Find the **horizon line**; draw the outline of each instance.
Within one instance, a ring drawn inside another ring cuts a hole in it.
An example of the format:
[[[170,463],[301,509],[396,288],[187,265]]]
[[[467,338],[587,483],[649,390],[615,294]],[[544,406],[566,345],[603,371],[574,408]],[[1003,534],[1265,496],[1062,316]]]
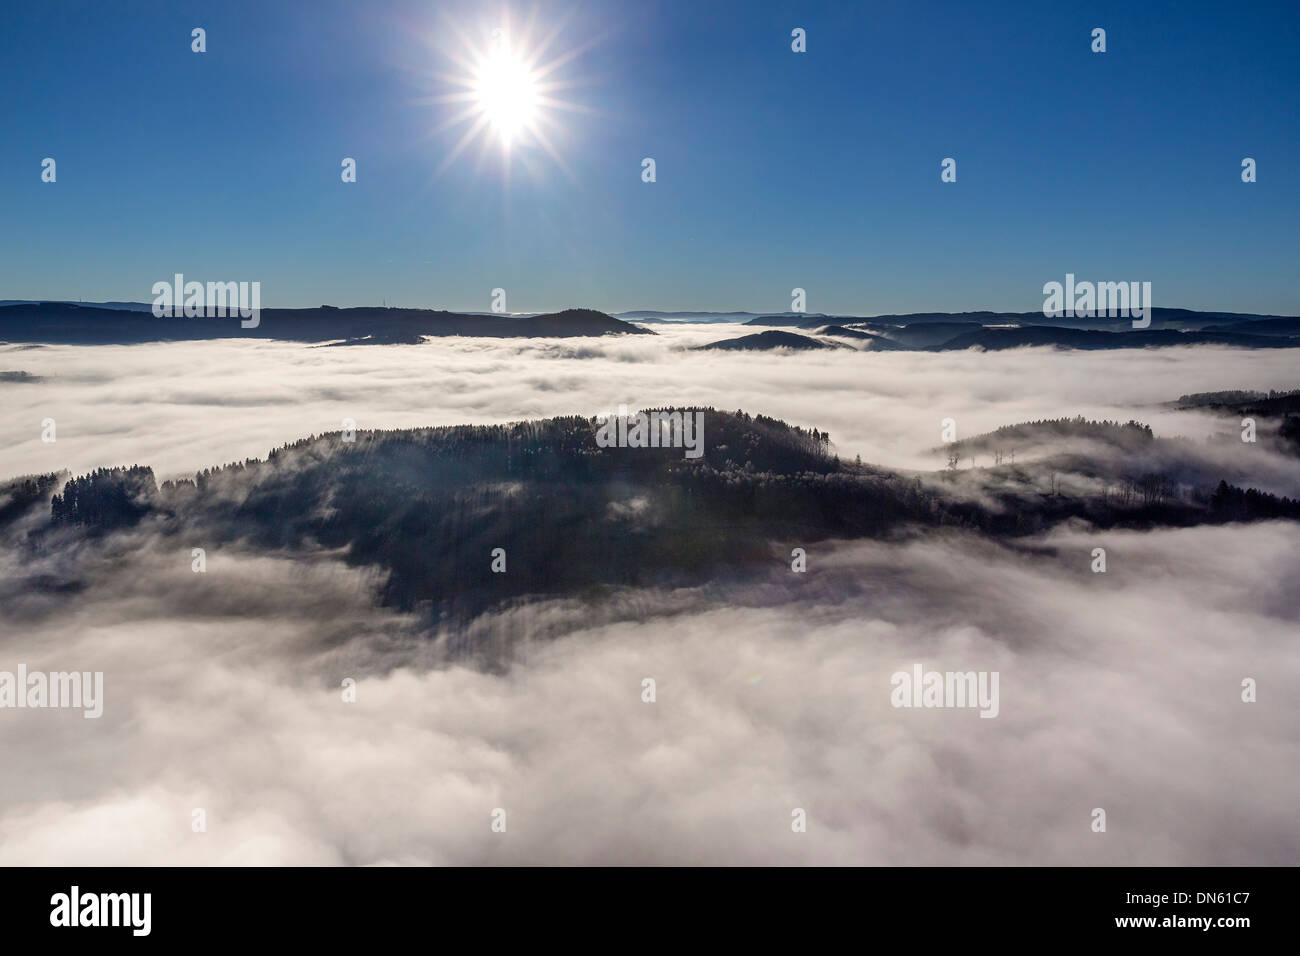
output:
[[[797,316],[835,318],[867,318],[914,315],[969,315],[980,314],[1003,315],[1045,315],[1043,309],[1016,310],[985,308],[975,308],[956,311],[948,309],[918,309],[908,312],[797,312],[788,310],[756,311],[749,309],[677,309],[627,308],[614,311],[571,305],[556,309],[494,312],[490,310],[456,309],[445,307],[378,304],[340,306],[327,303],[304,306],[261,306],[262,310],[301,311],[324,309],[359,309],[423,311],[465,315],[528,317],[556,314],[573,310],[597,312],[612,317],[637,313],[665,315],[702,315]],[[141,306],[139,310],[119,309],[115,311],[152,311],[152,303],[135,300],[104,299],[98,300],[43,298],[0,298],[0,309],[20,305],[68,305],[92,307]],[[1151,306],[1153,310],[1173,312],[1209,313],[1287,318],[1300,318],[1300,311],[1290,313],[1246,311],[1217,308],[1189,308],[1181,306]]]

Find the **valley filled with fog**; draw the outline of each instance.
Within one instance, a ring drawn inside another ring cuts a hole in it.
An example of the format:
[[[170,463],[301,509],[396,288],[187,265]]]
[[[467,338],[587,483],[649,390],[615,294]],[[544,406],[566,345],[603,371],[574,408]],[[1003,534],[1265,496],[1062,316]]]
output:
[[[277,513],[215,536],[214,513],[246,492],[237,473],[208,510],[96,530],[49,528],[48,493],[2,525],[0,554],[0,669],[104,671],[104,716],[90,720],[71,710],[12,710],[0,742],[0,864],[784,863],[893,864],[1294,864],[1300,855],[1293,808],[1300,797],[1298,526],[1294,520],[1118,519],[1102,528],[1077,515],[1041,522],[1032,533],[985,534],[976,518],[890,524],[888,533],[792,540],[787,530],[729,570],[510,597],[454,621],[385,595],[391,570],[311,536],[271,541]],[[440,338],[422,344],[325,347],[253,339],[90,347],[0,345],[0,398],[0,479],[148,465],[161,484],[354,424],[358,432],[511,422],[668,406],[737,410],[827,432],[842,480],[889,482],[997,518],[1011,495],[1113,499],[1112,487],[1134,456],[1188,490],[1227,483],[1293,499],[1300,496],[1300,461],[1263,419],[1258,443],[1241,442],[1239,416],[1174,404],[1191,393],[1300,387],[1294,354],[1207,346],[1127,351],[695,351],[738,333],[733,325],[654,325],[655,336],[549,339]],[[948,470],[941,434],[947,418],[963,441],[1011,424],[1076,417],[1147,424],[1156,437],[1142,449],[1082,439],[1020,446],[1015,475],[982,452]],[[999,672],[999,715],[891,707],[891,675],[919,663],[929,670]],[[635,486],[625,505],[589,517],[653,539],[657,501]],[[329,517],[347,504],[327,496],[303,509]],[[791,833],[791,809],[807,811],[807,834]],[[790,571],[793,547],[807,550],[807,573]],[[205,573],[192,572],[192,547],[207,549]],[[1258,681],[1258,703],[1242,703],[1245,678]],[[1091,831],[1093,808],[1107,810],[1107,832]],[[493,809],[508,811],[507,832],[491,831]],[[341,702],[343,679],[356,680],[356,703]],[[193,809],[204,808],[207,832],[191,831]],[[1106,574],[1091,569],[1097,547],[1107,550]],[[437,566],[405,554],[398,570]],[[458,555],[453,539],[420,546]],[[656,701],[642,701],[644,679],[655,679]]]
[[[1202,439],[1221,425],[1208,416],[1160,407],[1186,394],[1224,389],[1285,389],[1300,386],[1296,353],[1211,347],[1094,352],[1028,348],[1003,352],[694,352],[692,347],[739,335],[737,325],[653,326],[656,336],[573,339],[435,339],[423,345],[324,347],[242,339],[126,346],[0,346],[0,368],[27,372],[39,382],[1,385],[6,411],[0,429],[5,455],[0,478],[65,468],[77,474],[96,467],[138,463],[152,466],[160,480],[251,457],[298,438],[339,430],[343,419],[352,418],[359,430],[505,422],[559,415],[585,415],[665,405],[710,406],[758,413],[828,431],[839,455],[892,468],[941,469],[941,420],[953,418],[960,439],[1016,422],[1079,415],[1092,419],[1140,419],[1160,434]],[[57,444],[41,443],[42,420],[57,422]]]

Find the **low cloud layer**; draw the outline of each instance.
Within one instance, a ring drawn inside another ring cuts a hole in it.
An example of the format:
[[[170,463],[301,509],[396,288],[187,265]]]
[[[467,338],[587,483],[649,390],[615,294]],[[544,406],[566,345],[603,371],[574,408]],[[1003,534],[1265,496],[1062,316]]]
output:
[[[104,670],[105,716],[86,721],[78,711],[3,711],[0,864],[771,863],[974,864],[1295,864],[1300,848],[1292,812],[1300,796],[1295,579],[1300,570],[1292,525],[1262,524],[1146,533],[1062,534],[1017,551],[961,536],[813,547],[806,576],[777,563],[766,580],[673,592],[629,592],[596,607],[555,600],[478,621],[477,640],[496,646],[502,666],[487,668],[445,653],[446,642],[369,603],[374,580],[328,558],[213,553],[205,575],[191,574],[187,556],[138,534],[81,553],[77,565],[21,567],[5,552],[6,576],[78,574],[86,587],[73,597],[2,601],[0,668]],[[919,663],[927,670],[999,671],[1000,714],[891,708],[889,675]],[[1091,547],[1108,547],[1108,573],[1090,573]],[[1258,680],[1259,702],[1241,702],[1241,679]],[[341,701],[342,677],[358,678],[356,703]],[[791,832],[792,809],[807,810],[807,833]],[[207,811],[207,833],[190,831],[194,807]],[[492,809],[507,810],[507,832],[491,832]],[[1107,810],[1107,833],[1090,831],[1095,807]],[[643,678],[657,680],[657,702],[641,702]]]
[[[0,669],[104,671],[104,716],[87,721],[78,710],[0,710],[0,864],[770,863],[1294,865],[1300,858],[1300,771],[1295,524],[1266,523],[1137,533],[1068,529],[1007,547],[963,535],[809,546],[807,574],[793,574],[782,550],[766,575],[676,591],[623,591],[594,604],[560,599],[503,609],[450,636],[374,605],[378,576],[337,556],[210,548],[204,575],[191,572],[190,541],[140,528],[88,544],[71,537],[35,555],[0,540]],[[1141,352],[721,354],[687,350],[735,329],[678,328],[656,338],[549,341],[443,340],[420,347],[307,348],[286,343],[230,342],[114,348],[0,348],[0,365],[40,375],[41,381],[0,383],[2,476],[130,463],[152,464],[161,479],[252,455],[353,418],[361,429],[504,420],[672,403],[739,408],[829,430],[841,454],[894,467],[934,467],[941,418],[954,417],[966,437],[1012,422],[1072,415],[1150,422],[1158,435],[1207,436],[1223,421],[1153,407],[1187,392],[1296,386],[1288,353],[1198,348]],[[890,675],[918,664],[928,671],[998,671],[1000,713],[892,708]],[[1271,460],[1248,470],[1285,487],[1297,468]],[[1107,548],[1107,573],[1091,573],[1092,548]],[[1258,703],[1241,702],[1242,679],[1258,681]],[[39,441],[43,418],[57,420],[57,442]],[[356,703],[341,701],[342,678],[357,679]],[[807,833],[791,832],[792,809],[807,811]],[[507,810],[507,832],[491,832],[493,808]],[[1106,809],[1107,833],[1091,831],[1093,808]],[[192,809],[206,811],[207,833],[191,832]],[[641,701],[643,678],[657,681],[657,702]]]
[[[658,336],[555,340],[440,339],[421,346],[310,348],[299,344],[238,340],[115,347],[0,347],[0,365],[42,377],[38,383],[0,383],[7,413],[0,425],[0,444],[5,450],[0,476],[125,464],[149,464],[162,479],[265,453],[289,440],[339,429],[347,417],[362,429],[498,422],[563,414],[593,414],[628,406],[699,405],[761,413],[830,432],[840,454],[889,467],[935,469],[944,464],[935,453],[943,418],[956,419],[958,437],[970,437],[1008,423],[1081,414],[1097,419],[1140,417],[1161,436],[1183,435],[1200,440],[1223,426],[1209,415],[1153,407],[1187,393],[1232,388],[1277,389],[1297,386],[1294,356],[1285,350],[1255,351],[1206,347],[1102,352],[1075,352],[1035,349],[994,352],[899,353],[821,352],[804,354],[691,352],[689,346],[740,334],[736,326],[657,327]],[[56,420],[57,442],[41,442],[43,419]]]

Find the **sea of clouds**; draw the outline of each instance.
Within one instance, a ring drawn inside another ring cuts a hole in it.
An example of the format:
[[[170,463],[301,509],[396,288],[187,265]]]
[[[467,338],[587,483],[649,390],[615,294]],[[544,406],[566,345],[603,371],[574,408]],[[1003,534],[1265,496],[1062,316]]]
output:
[[[104,671],[104,717],[87,721],[78,710],[0,710],[0,864],[788,863],[893,864],[1291,864],[1300,861],[1294,810],[1300,791],[1297,526],[1280,522],[1148,532],[1066,529],[1011,547],[960,534],[811,546],[804,576],[780,567],[754,580],[704,583],[694,590],[621,592],[595,605],[564,599],[513,607],[474,622],[474,637],[493,650],[493,667],[448,651],[448,636],[374,605],[375,572],[346,567],[338,555],[212,550],[205,574],[192,574],[189,549],[147,527],[31,556],[12,540],[0,543],[0,669]],[[508,420],[643,405],[692,404],[744,409],[830,430],[840,453],[889,466],[934,468],[940,419],[953,416],[967,435],[1016,421],[1065,415],[1146,420],[1160,433],[1201,437],[1220,427],[1209,418],[1154,407],[1189,391],[1295,386],[1286,353],[1204,349],[1092,353],[691,353],[685,346],[735,333],[714,328],[591,342],[440,340],[426,346],[329,348],[262,342],[0,350],[0,366],[39,374],[42,382],[3,384],[3,476],[113,464],[152,464],[161,478],[248,456],[354,418],[360,428]],[[890,675],[919,663],[928,670],[999,671],[1000,713],[892,708]],[[40,443],[40,419],[57,419],[58,442]],[[1090,572],[1092,548],[1108,549],[1107,574]],[[1258,681],[1258,703],[1241,701],[1242,679]],[[791,832],[792,809],[807,811],[807,833]],[[1107,810],[1107,832],[1091,830],[1093,808]],[[493,809],[507,811],[506,833],[491,831]],[[357,680],[355,704],[342,701],[343,678]],[[657,701],[642,702],[643,679],[656,680]],[[206,811],[206,833],[190,829],[194,808]]]
[[[6,414],[0,418],[1,479],[20,474],[132,464],[151,464],[161,480],[230,461],[265,456],[269,449],[311,434],[338,431],[346,418],[362,429],[499,422],[568,414],[596,415],[626,404],[632,408],[691,404],[760,413],[829,432],[839,455],[892,468],[940,469],[941,421],[952,417],[960,439],[1016,422],[1081,414],[1094,419],[1142,419],[1160,436],[1182,435],[1199,440],[1224,426],[1212,416],[1158,407],[1187,393],[1235,388],[1265,390],[1298,387],[1296,357],[1292,350],[1246,350],[1210,347],[1091,352],[1026,349],[995,352],[695,352],[692,346],[753,331],[737,326],[655,326],[660,335],[551,340],[444,338],[413,346],[310,347],[295,343],[231,340],[127,346],[0,346],[0,370],[20,370],[41,377],[37,383],[0,383]],[[42,422],[49,417],[56,421],[57,443],[42,443]]]

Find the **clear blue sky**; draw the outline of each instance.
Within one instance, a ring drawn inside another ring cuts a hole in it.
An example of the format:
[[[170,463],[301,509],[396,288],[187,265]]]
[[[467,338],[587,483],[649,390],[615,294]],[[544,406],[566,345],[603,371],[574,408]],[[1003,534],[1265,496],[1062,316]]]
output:
[[[1073,271],[1080,279],[1152,281],[1155,305],[1300,314],[1300,4],[1171,2],[683,2],[491,4],[141,0],[122,2],[7,4],[0,55],[0,298],[149,299],[152,284],[179,271],[196,280],[260,280],[264,307],[389,303],[486,311],[493,287],[505,287],[512,312],[581,307],[784,311],[795,285],[807,289],[809,311],[869,314],[896,311],[1041,308],[1043,283]],[[533,12],[539,34],[563,24],[545,59],[580,50],[551,75],[570,84],[555,95],[583,109],[552,113],[558,164],[538,146],[468,151],[438,172],[466,126],[437,130],[460,106],[435,101],[467,52],[458,32],[483,45],[507,10],[516,38]],[[342,157],[358,160],[358,183],[340,182]],[[940,183],[942,158],[958,160],[958,183]],[[206,28],[208,53],[191,53],[190,29]],[[1107,29],[1107,53],[1090,52],[1092,27]],[[1258,183],[1241,183],[1240,161],[1257,159]],[[57,183],[40,182],[40,161],[57,159]],[[641,182],[641,159],[656,158],[658,182]],[[806,29],[808,53],[790,51],[792,28]]]

